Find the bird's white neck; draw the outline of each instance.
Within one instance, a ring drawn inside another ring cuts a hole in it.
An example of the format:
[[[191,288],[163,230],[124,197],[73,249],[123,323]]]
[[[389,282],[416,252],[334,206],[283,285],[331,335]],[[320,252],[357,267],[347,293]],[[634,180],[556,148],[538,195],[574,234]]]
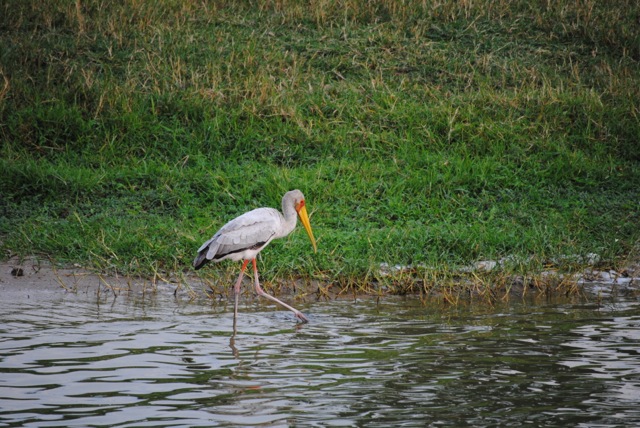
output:
[[[288,199],[283,199],[282,204],[282,210],[284,222],[284,226],[280,236],[285,236],[292,232],[295,228],[297,223],[297,213],[294,205],[292,200]]]

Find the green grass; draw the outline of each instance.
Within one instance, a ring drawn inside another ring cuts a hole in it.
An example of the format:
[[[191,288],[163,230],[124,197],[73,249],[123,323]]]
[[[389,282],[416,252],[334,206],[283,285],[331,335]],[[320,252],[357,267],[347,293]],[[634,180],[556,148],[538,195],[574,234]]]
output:
[[[127,274],[189,271],[196,248],[230,218],[257,206],[279,206],[283,192],[298,187],[306,194],[320,251],[314,255],[305,234],[299,231],[264,251],[264,278],[299,277],[354,284],[377,280],[380,263],[421,266],[431,272],[450,272],[479,260],[509,257],[527,262],[513,269],[530,272],[563,255],[600,254],[602,263],[613,265],[638,254],[640,231],[640,7],[636,1],[391,1],[179,1],[137,2],[57,1],[45,2],[7,0],[0,7],[0,240],[4,257],[36,255]]]

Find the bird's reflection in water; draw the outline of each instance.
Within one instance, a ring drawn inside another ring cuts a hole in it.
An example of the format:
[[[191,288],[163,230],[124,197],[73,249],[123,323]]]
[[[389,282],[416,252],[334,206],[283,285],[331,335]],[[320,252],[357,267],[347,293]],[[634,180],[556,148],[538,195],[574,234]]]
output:
[[[237,314],[234,313],[233,326],[233,332],[230,338],[229,343],[229,347],[231,348],[233,356],[237,359],[238,357],[239,359],[239,353],[237,348],[235,345],[235,340],[237,333]]]
[[[238,315],[234,314],[233,323],[233,330],[232,334],[229,339],[229,348],[231,349],[233,356],[238,360],[240,356],[239,351],[236,345],[237,329],[237,316]],[[296,323],[295,328],[296,332],[298,332],[302,329],[305,324],[303,323]]]

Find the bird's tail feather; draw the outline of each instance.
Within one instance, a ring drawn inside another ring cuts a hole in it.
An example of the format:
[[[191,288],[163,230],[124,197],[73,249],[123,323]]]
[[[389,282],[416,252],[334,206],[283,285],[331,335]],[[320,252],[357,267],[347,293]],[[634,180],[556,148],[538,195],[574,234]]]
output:
[[[211,260],[214,259],[219,248],[218,234],[217,234],[203,244],[198,250],[198,254],[194,260],[193,265],[196,270],[201,268]]]
[[[193,265],[195,269],[195,270],[199,270],[201,268],[209,262],[209,260],[206,256],[208,251],[208,246],[200,251],[194,260]]]

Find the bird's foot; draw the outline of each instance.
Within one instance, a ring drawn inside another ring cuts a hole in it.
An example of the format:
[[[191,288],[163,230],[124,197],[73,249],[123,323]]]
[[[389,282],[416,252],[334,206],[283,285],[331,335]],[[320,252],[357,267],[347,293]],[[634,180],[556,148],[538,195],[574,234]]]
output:
[[[296,310],[295,315],[302,323],[308,323],[309,321],[305,315],[301,312]]]

